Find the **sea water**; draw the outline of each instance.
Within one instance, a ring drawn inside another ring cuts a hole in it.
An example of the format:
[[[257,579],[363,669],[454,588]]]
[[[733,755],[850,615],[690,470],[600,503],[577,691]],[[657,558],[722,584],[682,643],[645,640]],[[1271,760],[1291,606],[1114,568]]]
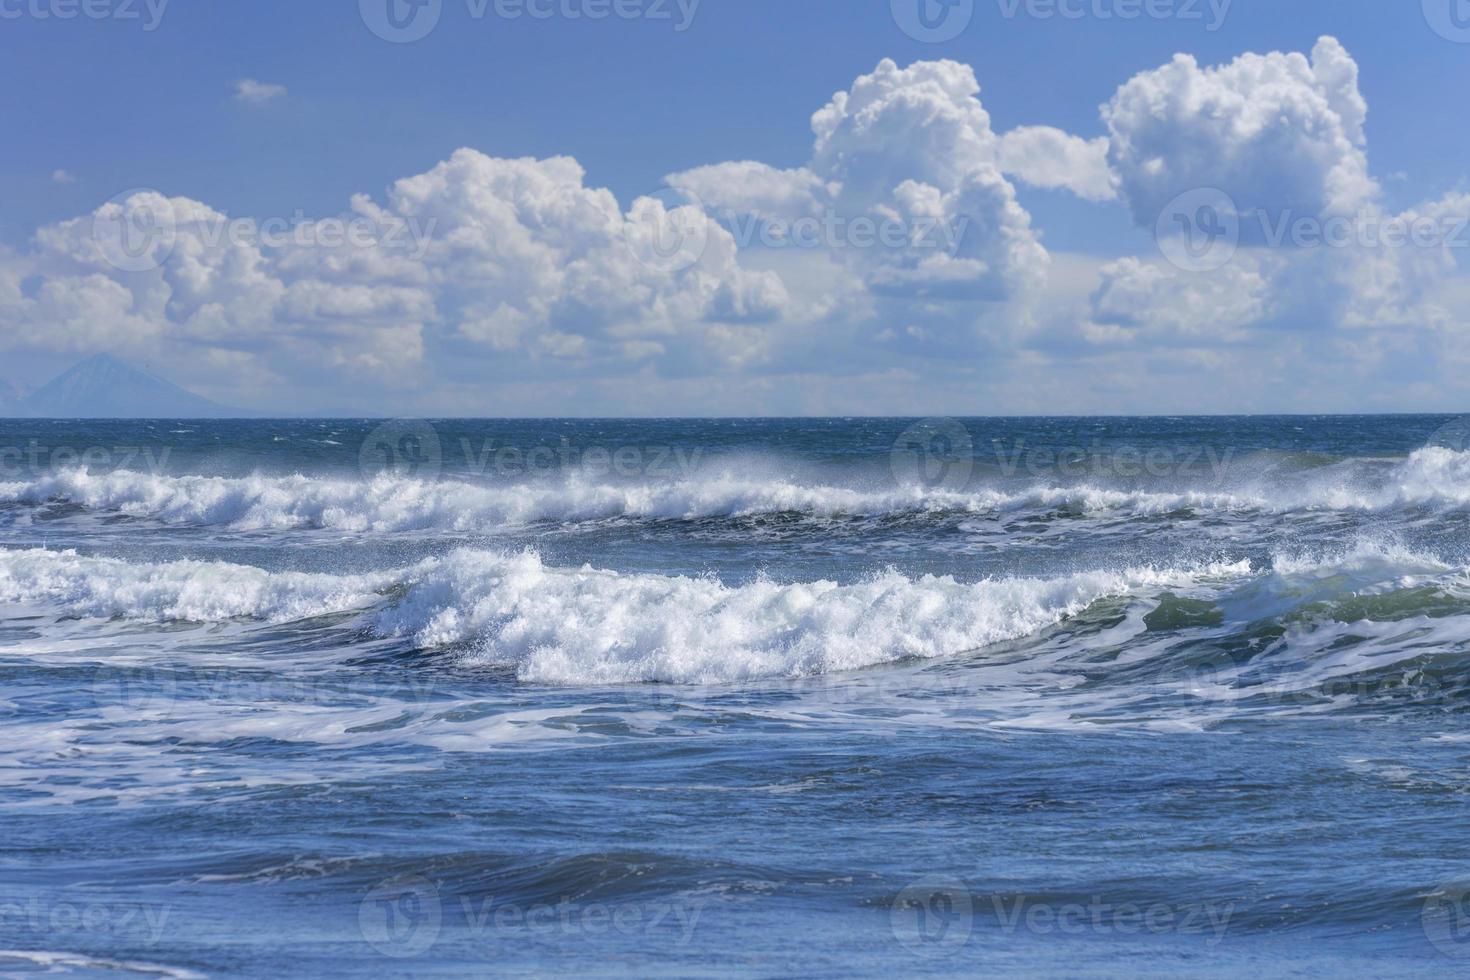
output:
[[[1470,961],[1470,425],[1452,417],[591,421],[0,421],[0,950],[0,973],[283,975],[962,973],[1039,975],[1454,974]]]

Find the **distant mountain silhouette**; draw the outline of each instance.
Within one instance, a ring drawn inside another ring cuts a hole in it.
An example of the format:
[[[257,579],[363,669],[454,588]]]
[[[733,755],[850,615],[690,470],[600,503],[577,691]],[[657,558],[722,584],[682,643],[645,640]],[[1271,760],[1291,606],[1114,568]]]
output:
[[[18,413],[20,404],[23,399],[23,394],[19,388],[4,379],[0,379],[0,416],[14,415]]]
[[[220,405],[132,366],[110,355],[101,354],[81,362],[7,409],[0,392],[0,410],[21,417],[46,418],[239,418],[255,414]]]

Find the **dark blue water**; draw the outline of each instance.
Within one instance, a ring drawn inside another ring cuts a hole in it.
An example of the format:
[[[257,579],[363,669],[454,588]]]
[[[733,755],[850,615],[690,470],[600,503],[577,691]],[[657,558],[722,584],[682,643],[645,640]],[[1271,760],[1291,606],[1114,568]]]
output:
[[[0,810],[0,974],[338,975],[1003,973],[1065,976],[1460,973],[1470,959],[1470,458],[1465,421],[1446,417],[1332,418],[363,422],[0,422]]]

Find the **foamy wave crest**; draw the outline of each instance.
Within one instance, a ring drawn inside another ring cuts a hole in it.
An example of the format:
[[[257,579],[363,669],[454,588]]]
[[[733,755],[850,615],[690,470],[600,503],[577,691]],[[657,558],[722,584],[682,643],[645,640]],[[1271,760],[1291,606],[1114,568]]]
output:
[[[1036,488],[1012,494],[985,488],[961,492],[910,485],[870,489],[713,473],[677,482],[633,484],[599,484],[576,478],[553,484],[476,485],[458,482],[431,483],[387,476],[361,482],[295,476],[230,478],[197,476],[164,477],[127,471],[98,475],[71,469],[28,483],[0,484],[0,501],[37,504],[59,499],[98,511],[111,511],[178,524],[227,526],[239,530],[312,528],[384,532],[427,530],[479,531],[543,521],[576,522],[622,518],[684,520],[796,513],[815,517],[876,516],[933,513],[987,513],[1027,506],[1077,508],[1085,511],[1134,510],[1151,513],[1191,507],[1226,509],[1254,505],[1252,500],[1227,494],[1123,492],[1092,487]]]
[[[574,478],[557,484],[476,485],[456,482],[433,483],[389,477],[360,482],[311,478],[306,476],[225,478],[200,476],[165,477],[125,471],[99,475],[72,469],[26,483],[0,484],[0,501],[38,503],[61,499],[95,510],[106,510],[173,523],[228,526],[238,529],[330,528],[350,531],[485,530],[499,525],[551,521],[584,521],[626,517],[654,519],[692,519],[796,512],[819,516],[860,515],[938,511],[989,511],[1013,501],[997,492],[958,493],[894,487],[875,491],[719,474],[666,484],[597,484]]]
[[[157,564],[135,564],[116,559],[79,556],[75,551],[30,550],[0,551],[0,602],[49,601],[76,615],[151,621],[211,622],[242,618],[286,622],[357,608],[367,608],[380,599],[376,591],[392,584],[398,576],[344,576],[298,573],[271,573],[255,567],[217,562],[181,561]]]
[[[361,532],[478,531],[544,521],[575,522],[620,518],[681,520],[795,513],[816,517],[875,516],[933,513],[991,513],[1026,508],[1153,514],[1187,510],[1288,512],[1302,510],[1376,511],[1404,507],[1470,507],[1470,454],[1437,447],[1419,450],[1396,465],[1374,468],[1357,460],[1289,477],[1226,479],[1202,488],[1122,489],[1089,484],[955,490],[886,484],[847,486],[729,470],[710,470],[675,482],[601,483],[576,475],[559,482],[484,484],[448,481],[437,483],[383,476],[369,482],[296,476],[270,477],[159,476],[127,471],[97,474],[74,468],[26,482],[0,483],[0,502],[38,504],[61,499],[94,511],[110,511],[169,523],[229,527],[240,530],[316,528]]]
[[[731,587],[712,579],[546,567],[534,552],[510,555],[464,550],[388,574],[357,576],[274,573],[234,564],[190,562],[144,565],[59,551],[0,551],[0,597],[8,601],[50,600],[75,613],[152,620],[292,619],[361,609],[377,634],[407,638],[420,648],[459,648],[465,663],[513,667],[525,681],[559,684],[600,684],[637,682],[720,683],[753,678],[806,676],[912,659],[950,656],[1034,633],[1081,611],[1101,598],[1151,587],[1185,585],[1199,575],[1248,575],[1248,563],[1186,572],[1149,569],[1092,572],[1047,579],[1012,578],[963,583],[949,577],[908,578],[890,571],[856,584],[758,582]]]
[[[1276,575],[1302,579],[1329,578],[1353,582],[1386,583],[1404,579],[1435,578],[1463,571],[1459,567],[1432,553],[1413,550],[1391,536],[1381,537],[1361,536],[1340,548],[1323,552],[1278,550],[1272,553],[1271,569]]]
[[[763,677],[795,677],[862,668],[907,659],[944,657],[1025,636],[1075,615],[1099,599],[1152,586],[1190,581],[1191,573],[1148,569],[1091,572],[1050,579],[998,579],[965,584],[948,577],[908,578],[890,571],[857,584],[757,582],[734,588],[711,579],[546,568],[534,553],[509,557],[461,551],[421,579],[404,600],[378,617],[380,631],[413,634],[422,646],[471,643],[470,662],[514,665],[523,680],[551,683],[716,683]],[[1246,564],[1211,568],[1211,574],[1246,574],[1250,568]]]
[[[1406,462],[1397,467],[1391,491],[1395,502],[1426,505],[1443,504],[1458,506],[1470,505],[1470,452],[1462,452],[1440,447],[1431,447],[1414,452]]]

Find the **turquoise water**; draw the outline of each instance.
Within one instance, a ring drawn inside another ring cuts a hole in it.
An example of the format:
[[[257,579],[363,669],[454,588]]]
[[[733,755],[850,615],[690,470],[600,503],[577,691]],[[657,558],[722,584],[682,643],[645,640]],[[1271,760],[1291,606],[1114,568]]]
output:
[[[1470,425],[1450,417],[962,420],[0,422],[0,809],[0,973],[243,975],[1007,973],[1056,976],[1460,973],[1470,961],[1470,575]]]

